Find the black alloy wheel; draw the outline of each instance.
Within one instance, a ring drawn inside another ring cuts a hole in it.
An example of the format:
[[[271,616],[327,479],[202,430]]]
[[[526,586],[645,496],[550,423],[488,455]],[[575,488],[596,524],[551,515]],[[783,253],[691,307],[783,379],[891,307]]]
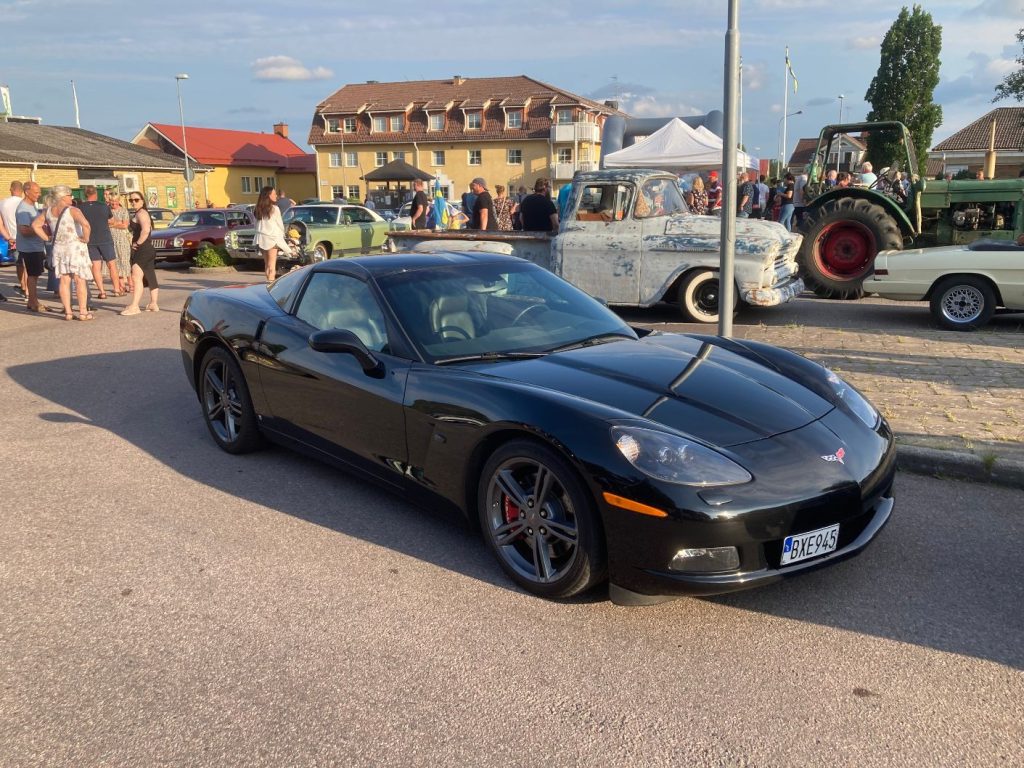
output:
[[[567,598],[586,591],[607,577],[602,528],[592,500],[576,474],[563,458],[546,446],[529,441],[514,441],[502,447],[491,456],[482,473],[479,488],[479,518],[485,536],[500,565],[515,582],[531,593],[546,598]]]
[[[204,356],[200,370],[199,387],[204,420],[213,438],[220,448],[232,454],[240,454],[250,452],[261,447],[263,440],[258,428],[256,416],[244,377],[236,361],[228,351],[216,346]]]

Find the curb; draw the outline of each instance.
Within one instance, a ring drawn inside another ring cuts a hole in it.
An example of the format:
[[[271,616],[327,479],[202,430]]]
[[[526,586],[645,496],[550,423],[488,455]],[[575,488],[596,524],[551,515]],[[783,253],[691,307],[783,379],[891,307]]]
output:
[[[1024,489],[1024,466],[1020,462],[997,458],[988,464],[975,454],[940,450],[916,446],[898,446],[897,451],[897,469],[911,473],[993,484],[1010,487]]]
[[[207,267],[190,266],[188,269],[189,272],[195,274],[223,274],[236,272],[235,266]]]

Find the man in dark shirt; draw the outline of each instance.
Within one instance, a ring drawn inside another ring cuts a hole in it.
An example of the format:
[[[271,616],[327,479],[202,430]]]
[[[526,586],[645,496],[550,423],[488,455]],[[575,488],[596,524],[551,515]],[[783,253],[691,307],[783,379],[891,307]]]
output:
[[[476,198],[473,206],[471,228],[478,230],[498,230],[497,223],[494,213],[492,197],[487,190],[485,179],[478,177],[471,182],[470,187]]]
[[[539,179],[535,182],[534,193],[525,197],[520,206],[520,213],[524,231],[557,232],[559,219],[557,210],[554,203],[550,198],[547,179]]]
[[[294,201],[287,197],[286,192],[282,189],[278,189],[278,198],[276,204],[282,216],[294,205]]]
[[[84,189],[85,201],[80,204],[80,208],[91,228],[88,246],[98,298],[105,299],[107,295],[104,290],[103,264],[106,263],[111,278],[112,290],[115,295],[125,295],[117,269],[115,248],[109,224],[112,220],[112,214],[108,204],[98,201],[98,192],[96,186],[88,185]]]
[[[415,230],[427,228],[427,213],[429,202],[424,190],[424,182],[421,180],[415,180],[413,184],[415,192],[411,206],[411,227]]]

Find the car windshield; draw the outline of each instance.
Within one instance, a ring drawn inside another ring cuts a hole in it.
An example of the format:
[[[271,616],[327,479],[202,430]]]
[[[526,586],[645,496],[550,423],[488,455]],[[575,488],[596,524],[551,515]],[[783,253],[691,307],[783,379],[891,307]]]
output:
[[[544,353],[571,346],[621,338],[637,338],[633,330],[611,311],[578,289],[536,265],[503,262],[413,269],[379,278],[378,282],[387,301],[423,357],[432,362],[438,362]]]
[[[171,225],[173,227],[187,227],[208,226],[221,227],[225,226],[225,217],[223,212],[213,211],[190,211],[179,214],[174,220]]]
[[[337,215],[338,209],[334,206],[294,206],[288,210],[283,218],[285,222],[296,220],[305,223],[332,225],[337,222]]]

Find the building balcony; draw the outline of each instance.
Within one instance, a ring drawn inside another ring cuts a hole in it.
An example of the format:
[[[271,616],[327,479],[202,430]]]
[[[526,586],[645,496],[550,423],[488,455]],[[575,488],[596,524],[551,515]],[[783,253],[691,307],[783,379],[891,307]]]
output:
[[[597,163],[587,161],[586,162],[570,163],[555,163],[553,167],[553,178],[557,180],[563,180],[572,179],[576,171],[589,171],[597,169]]]
[[[555,143],[588,142],[595,143],[601,139],[598,124],[589,122],[575,122],[577,123],[558,124],[552,125],[550,133],[551,141]]]

